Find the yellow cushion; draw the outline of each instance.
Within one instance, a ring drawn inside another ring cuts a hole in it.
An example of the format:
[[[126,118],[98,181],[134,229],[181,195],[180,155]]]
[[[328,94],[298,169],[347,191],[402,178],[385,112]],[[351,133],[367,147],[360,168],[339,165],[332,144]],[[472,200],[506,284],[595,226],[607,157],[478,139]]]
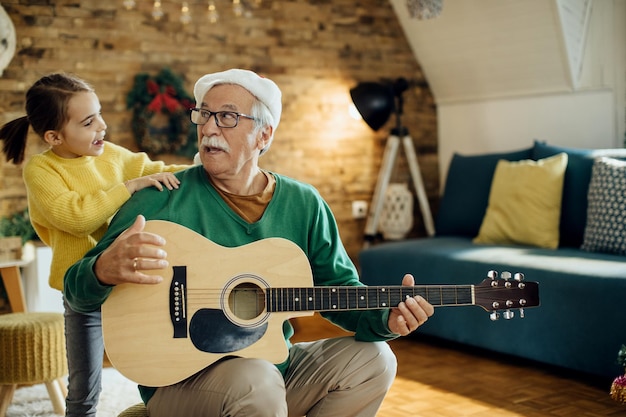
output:
[[[564,175],[568,159],[567,154],[561,153],[539,161],[525,160],[513,162],[501,160],[497,164],[490,191],[488,207],[479,231],[473,243],[494,244],[517,244],[557,249],[559,241],[559,226]]]

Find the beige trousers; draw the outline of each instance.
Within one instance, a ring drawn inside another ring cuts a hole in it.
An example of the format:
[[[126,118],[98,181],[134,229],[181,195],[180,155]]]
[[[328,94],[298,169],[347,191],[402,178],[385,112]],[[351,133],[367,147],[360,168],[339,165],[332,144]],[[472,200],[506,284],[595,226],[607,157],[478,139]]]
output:
[[[284,378],[273,364],[261,359],[234,358],[217,362],[195,375],[175,385],[159,388],[147,405],[149,417],[232,417],[236,416],[291,417],[326,417],[375,416],[396,375],[396,358],[386,342],[357,342],[351,336],[312,342],[294,344],[290,351],[290,366]]]

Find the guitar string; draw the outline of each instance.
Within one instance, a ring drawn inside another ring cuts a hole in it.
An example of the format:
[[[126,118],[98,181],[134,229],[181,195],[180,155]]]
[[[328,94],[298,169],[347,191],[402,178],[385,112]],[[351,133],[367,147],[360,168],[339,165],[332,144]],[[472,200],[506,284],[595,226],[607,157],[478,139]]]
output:
[[[274,287],[266,289],[261,288],[253,289],[246,289],[232,288],[231,291],[244,292],[255,292],[265,294],[267,290],[279,292],[285,294],[289,292],[296,293],[305,293],[309,290],[325,292],[329,292],[334,289],[340,291],[351,290],[356,293],[359,290],[366,289],[365,292],[381,292],[381,291],[393,293],[394,292],[409,292],[415,288],[421,288],[413,291],[417,294],[425,292],[457,292],[458,290],[467,291],[471,286],[455,288],[447,288],[445,287],[437,289],[434,287],[428,288],[416,287],[396,287],[392,288],[388,287],[359,286],[348,286],[346,287]],[[525,292],[525,289],[510,288],[512,289],[496,288],[474,288],[481,293],[492,293]],[[228,291],[224,288],[188,288],[187,293],[197,293],[222,294]]]
[[[380,305],[379,298],[367,293],[373,291],[377,296],[384,289],[387,293],[381,299],[398,302],[407,295],[414,293],[421,295],[436,305],[443,304],[458,304],[463,305],[472,304],[465,293],[459,300],[459,290],[465,292],[472,286],[438,286],[393,287],[371,286],[369,287],[304,287],[300,288],[292,287],[285,288],[277,287],[269,289],[273,293],[269,296],[275,298],[272,303],[287,304],[303,301],[299,299],[310,295],[315,298],[324,297],[341,297],[337,299],[352,305],[359,302],[357,291],[351,291],[346,294],[340,293],[331,293],[332,289],[347,290],[359,290],[366,292],[366,304]],[[200,305],[204,303],[212,303],[219,302],[234,292],[239,292],[241,296],[257,298],[257,304],[264,304],[267,296],[267,289],[239,289],[235,288],[230,292],[224,289],[195,289],[189,288],[188,295],[194,297],[188,299],[188,305]],[[501,293],[509,296],[511,291],[525,291],[517,288],[489,287],[487,288],[477,288],[480,293],[479,299],[485,298],[491,295]],[[319,300],[305,300],[303,304],[319,303]],[[505,302],[510,296],[492,300],[498,302]],[[311,289],[315,290],[312,294],[308,294]]]

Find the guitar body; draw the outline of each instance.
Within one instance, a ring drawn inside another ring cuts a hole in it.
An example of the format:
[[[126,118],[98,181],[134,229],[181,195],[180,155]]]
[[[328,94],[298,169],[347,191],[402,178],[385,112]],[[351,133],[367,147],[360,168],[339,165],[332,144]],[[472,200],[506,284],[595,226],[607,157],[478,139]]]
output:
[[[161,235],[167,242],[164,248],[168,253],[169,269],[144,272],[164,276],[163,282],[155,285],[123,284],[115,287],[102,307],[102,323],[105,347],[109,359],[115,368],[131,380],[146,386],[162,386],[174,384],[190,376],[223,357],[232,356],[263,358],[274,363],[280,363],[287,359],[288,353],[283,334],[283,322],[291,317],[312,315],[314,311],[267,312],[264,295],[268,287],[310,287],[313,283],[309,261],[299,247],[286,239],[272,238],[234,248],[228,248],[215,244],[198,233],[171,222],[147,221],[145,230]]]

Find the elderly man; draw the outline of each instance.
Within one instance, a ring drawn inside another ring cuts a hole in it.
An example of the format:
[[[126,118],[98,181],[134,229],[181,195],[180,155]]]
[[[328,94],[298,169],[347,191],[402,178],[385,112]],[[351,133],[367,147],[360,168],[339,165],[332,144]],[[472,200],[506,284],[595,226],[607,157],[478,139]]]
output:
[[[191,120],[197,127],[200,164],[177,174],[181,184],[178,190],[158,192],[151,189],[141,191],[122,207],[99,244],[68,271],[65,280],[65,294],[70,305],[79,312],[99,309],[115,285],[125,283],[158,284],[167,278],[148,272],[166,268],[174,262],[164,250],[165,240],[157,234],[144,231],[145,220],[161,219],[185,226],[221,246],[233,248],[268,238],[279,237],[289,240],[302,250],[310,266],[315,286],[361,286],[357,272],[342,244],[334,217],[325,201],[313,187],[259,167],[259,158],[271,145],[282,112],[281,91],[273,81],[246,70],[233,69],[200,77],[193,88],[197,107],[191,110]],[[294,331],[286,321],[282,331],[290,353],[285,363],[275,364],[263,359],[227,355],[178,383],[159,387],[139,387],[151,417],[193,416],[374,416],[395,376],[396,360],[386,341],[413,331],[433,314],[433,306],[419,296],[407,298],[396,307],[385,309],[323,312],[324,318],[354,333],[354,337],[344,337],[291,345],[288,340]],[[209,275],[215,260],[205,253],[197,253]],[[213,344],[229,336],[212,332],[206,336]],[[401,281],[404,286],[414,285],[413,277],[407,274]]]

